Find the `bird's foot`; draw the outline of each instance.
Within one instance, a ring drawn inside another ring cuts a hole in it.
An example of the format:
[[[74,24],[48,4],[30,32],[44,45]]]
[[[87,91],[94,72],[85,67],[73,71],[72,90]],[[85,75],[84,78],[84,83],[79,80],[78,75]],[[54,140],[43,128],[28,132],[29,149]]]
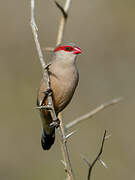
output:
[[[57,119],[53,121],[50,125],[50,128],[55,128],[53,127],[58,128],[60,125],[60,121],[57,117]]]

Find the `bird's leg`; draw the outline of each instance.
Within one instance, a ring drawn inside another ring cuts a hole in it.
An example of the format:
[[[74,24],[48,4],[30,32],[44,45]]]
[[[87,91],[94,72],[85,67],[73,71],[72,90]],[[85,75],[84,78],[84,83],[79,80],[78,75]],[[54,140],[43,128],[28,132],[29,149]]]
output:
[[[47,89],[44,93],[44,97],[41,103],[41,107],[45,101],[46,100],[48,96],[52,96],[52,92],[53,93],[51,88]],[[60,124],[60,120],[57,118],[56,120],[52,120],[54,121],[50,124],[50,128],[55,128],[53,127],[58,128]]]
[[[58,128],[60,125],[60,120],[57,118],[55,121],[54,119],[52,123],[50,123],[50,128],[55,128],[53,127]]]

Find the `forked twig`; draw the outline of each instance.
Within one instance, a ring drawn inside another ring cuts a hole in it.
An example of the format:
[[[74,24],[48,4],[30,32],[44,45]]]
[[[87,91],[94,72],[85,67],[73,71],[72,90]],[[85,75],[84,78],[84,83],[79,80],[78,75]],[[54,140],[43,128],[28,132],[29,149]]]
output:
[[[103,151],[104,144],[106,135],[106,130],[105,130],[102,142],[100,150],[98,154],[92,163],[90,163],[90,162],[85,156],[81,155],[82,159],[86,162],[89,168],[88,172],[88,176],[87,179],[90,180],[92,170],[95,164],[99,159],[100,162],[100,157]]]
[[[65,2],[64,9],[56,0],[55,2],[58,8],[61,10],[62,14],[58,30],[57,41],[56,40],[56,45],[60,44],[62,42],[64,35],[65,26],[67,21],[68,14],[71,3],[71,0],[66,0]]]
[[[67,18],[68,14],[67,13],[61,5],[56,1],[55,2],[56,6],[60,9],[65,19]]]
[[[121,98],[116,98],[118,99],[113,99],[113,100],[106,103],[102,104],[93,110],[82,116],[77,118],[77,119],[74,120],[65,125],[65,129],[67,130],[83,121],[89,118],[90,119],[91,118],[99,112],[109,107],[118,103],[123,99]]]

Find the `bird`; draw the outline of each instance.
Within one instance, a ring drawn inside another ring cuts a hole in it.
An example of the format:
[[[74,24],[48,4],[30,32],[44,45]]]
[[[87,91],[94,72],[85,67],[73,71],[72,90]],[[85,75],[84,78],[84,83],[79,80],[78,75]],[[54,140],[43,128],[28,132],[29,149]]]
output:
[[[57,45],[53,52],[52,53],[50,64],[48,68],[48,72],[50,79],[50,89],[47,89],[46,83],[43,77],[41,81],[40,86],[37,93],[37,106],[44,106],[48,104],[47,97],[48,93],[52,93],[52,95],[54,106],[54,107],[57,117],[59,112],[60,112],[68,105],[72,98],[76,88],[78,84],[79,76],[76,60],[77,60],[77,55],[82,53],[82,51],[76,44],[72,43],[62,43],[58,45]],[[53,121],[51,114],[48,110],[42,109],[40,109],[40,115],[42,123],[42,130],[41,143],[43,150],[49,150],[54,143],[55,139],[55,131],[56,127],[51,127],[50,125]],[[44,73],[43,71],[43,76],[45,75]]]

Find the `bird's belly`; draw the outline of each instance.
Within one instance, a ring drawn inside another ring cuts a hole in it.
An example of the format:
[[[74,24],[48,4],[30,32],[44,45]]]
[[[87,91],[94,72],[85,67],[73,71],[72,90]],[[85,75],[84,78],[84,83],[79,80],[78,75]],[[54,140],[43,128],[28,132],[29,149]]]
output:
[[[65,80],[61,81],[57,79],[57,81],[55,78],[54,82],[55,82],[54,84],[52,79],[52,85],[53,93],[54,103],[55,109],[57,113],[63,110],[68,104],[72,98],[73,95],[76,87],[76,82],[66,81]]]

